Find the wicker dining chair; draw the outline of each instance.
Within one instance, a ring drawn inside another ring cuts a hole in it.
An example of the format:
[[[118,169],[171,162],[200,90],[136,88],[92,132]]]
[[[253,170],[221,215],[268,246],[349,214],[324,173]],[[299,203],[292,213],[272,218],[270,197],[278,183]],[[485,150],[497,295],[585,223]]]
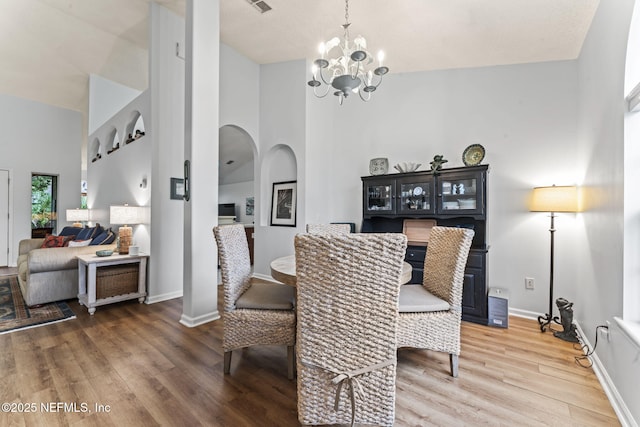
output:
[[[397,361],[396,330],[401,270],[407,243],[406,236],[398,233],[374,234],[309,234],[297,234],[295,240],[297,287],[297,335],[296,339],[298,418],[302,425],[358,423],[392,426],[394,421],[396,365]]]
[[[251,269],[248,245],[244,228],[241,224],[217,226],[213,229],[218,248],[224,295],[223,330],[224,374],[230,373],[232,350],[257,345],[286,345],[288,349],[288,377],[293,380],[295,364],[294,350],[296,326],[295,305],[295,288],[283,284],[263,282],[255,282],[251,276]]]
[[[451,374],[454,378],[458,376],[458,360],[460,352],[460,333],[462,309],[462,294],[465,268],[474,233],[472,229],[434,226],[431,230],[424,264],[423,285],[405,285],[401,287],[399,300],[398,347],[412,347],[449,353]]]
[[[318,233],[341,234],[347,234],[351,232],[351,225],[344,223],[339,224],[306,224],[306,231],[309,233],[318,234]]]

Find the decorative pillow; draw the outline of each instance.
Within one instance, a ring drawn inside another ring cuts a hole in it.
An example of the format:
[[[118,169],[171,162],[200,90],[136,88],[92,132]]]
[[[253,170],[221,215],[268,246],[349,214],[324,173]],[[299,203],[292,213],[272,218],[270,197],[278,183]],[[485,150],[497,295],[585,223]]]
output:
[[[116,234],[110,229],[108,229],[107,232],[108,235],[106,239],[104,240],[102,244],[104,245],[113,243],[116,239]]]
[[[68,247],[81,247],[90,245],[92,239],[87,239],[89,240],[84,240],[80,241],[80,240],[69,241],[68,243]]]
[[[83,229],[82,227],[78,227],[66,226],[60,231],[59,236],[72,236],[70,235],[77,236]]]
[[[94,228],[86,227],[85,228],[78,232],[76,236],[76,240],[86,240],[91,238],[91,236],[95,230]]]
[[[69,235],[65,236],[62,237],[65,237],[65,240],[64,247],[70,246],[69,245],[70,242],[75,240],[76,236],[74,235]]]
[[[104,227],[103,227],[98,223],[97,222],[95,228],[94,226],[94,231],[90,238],[94,238],[99,235],[106,231]]]
[[[101,233],[95,237],[93,239],[90,245],[101,245],[108,244],[112,243],[115,239],[115,234],[109,229],[107,230],[105,230]]]
[[[95,227],[86,227],[79,232],[76,236],[76,240],[87,240],[95,238],[97,236],[103,232],[104,232],[104,228],[98,223],[97,222]]]
[[[66,242],[65,236],[56,236],[49,234],[47,234],[44,241],[41,246],[41,248],[46,248],[63,247]]]

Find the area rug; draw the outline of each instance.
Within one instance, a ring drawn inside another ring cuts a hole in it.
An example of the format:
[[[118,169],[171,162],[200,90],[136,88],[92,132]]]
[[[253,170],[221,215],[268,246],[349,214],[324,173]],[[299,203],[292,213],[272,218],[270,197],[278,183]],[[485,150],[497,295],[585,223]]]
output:
[[[48,324],[67,320],[74,319],[75,315],[68,305],[64,302],[58,302],[46,304],[38,307],[32,308],[27,307],[24,301],[17,278],[17,276],[4,276],[0,278],[0,334],[14,332],[19,330],[41,326]]]

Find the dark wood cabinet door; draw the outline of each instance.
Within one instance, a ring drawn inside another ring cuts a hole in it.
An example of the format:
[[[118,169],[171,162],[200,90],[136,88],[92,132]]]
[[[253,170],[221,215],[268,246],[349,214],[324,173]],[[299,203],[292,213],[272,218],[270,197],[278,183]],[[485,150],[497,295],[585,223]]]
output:
[[[250,262],[252,266],[254,263],[254,227],[245,227],[245,231],[249,248]]]

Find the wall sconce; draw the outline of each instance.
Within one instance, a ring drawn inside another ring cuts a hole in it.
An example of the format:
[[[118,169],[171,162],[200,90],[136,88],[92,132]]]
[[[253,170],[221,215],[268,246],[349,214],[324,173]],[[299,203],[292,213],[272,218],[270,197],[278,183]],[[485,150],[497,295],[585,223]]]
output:
[[[78,208],[74,209],[66,209],[66,221],[73,222],[73,227],[83,227],[85,222],[89,221],[89,209],[81,209]]]
[[[146,189],[147,187],[147,177],[145,177],[147,176],[143,177],[141,182],[139,186],[141,187],[139,188]]]
[[[132,229],[129,225],[141,224],[144,220],[143,215],[143,208],[135,206],[130,206],[126,204],[121,206],[110,206],[110,223],[113,225],[118,224],[122,224],[118,231],[119,243],[119,254],[129,254],[129,247],[132,242]]]

